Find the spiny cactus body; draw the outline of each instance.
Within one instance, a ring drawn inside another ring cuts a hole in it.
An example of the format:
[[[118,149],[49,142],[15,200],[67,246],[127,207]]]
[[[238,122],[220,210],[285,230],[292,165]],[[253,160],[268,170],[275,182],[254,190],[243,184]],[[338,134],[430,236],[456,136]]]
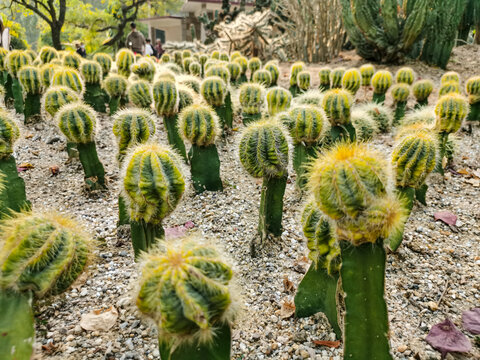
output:
[[[233,116],[231,100],[226,84],[219,76],[212,76],[204,79],[201,85],[200,93],[208,104],[214,108],[219,117],[221,126],[231,128],[233,127]]]
[[[302,92],[303,93],[309,90],[311,83],[311,76],[310,72],[306,71],[302,71],[297,74],[297,85],[301,93]]]
[[[41,74],[38,67],[30,66],[23,66],[18,72],[18,78],[24,93],[24,100],[25,102],[23,111],[24,115],[24,122],[35,121],[41,118],[40,110],[41,108],[41,97],[44,88],[41,79]]]
[[[198,77],[191,75],[183,75],[181,76],[177,76],[176,79],[177,83],[183,85],[187,86],[192,89],[195,93],[199,94],[200,93],[201,81]]]
[[[133,52],[131,50],[127,49],[122,49],[117,53],[116,58],[116,64],[118,71],[119,74],[124,76],[128,78],[131,72],[131,67],[132,65],[135,61],[135,56]]]
[[[355,109],[352,111],[351,118],[352,124],[355,129],[357,139],[361,141],[368,141],[372,140],[375,135],[379,132],[378,127],[376,122],[373,118],[368,112],[361,109]]]
[[[405,115],[405,112],[409,95],[410,95],[410,86],[405,83],[398,83],[393,86],[392,85],[391,94],[394,100],[395,106],[396,106],[394,116],[394,120],[393,125],[397,125],[401,122]]]
[[[333,89],[326,92],[323,98],[323,108],[332,127],[330,133],[331,137],[334,142],[341,141],[355,141],[355,129],[351,123],[351,115],[350,117],[352,99],[350,91],[339,89]]]
[[[24,101],[22,89],[21,85],[18,78],[18,73],[21,68],[30,64],[31,62],[30,58],[25,51],[18,50],[13,50],[8,53],[6,58],[6,62],[9,74],[12,80],[10,87],[12,92],[11,95],[13,98],[15,111],[18,113],[23,113],[24,107]]]
[[[467,120],[472,121],[480,121],[480,76],[476,76],[471,78],[467,80],[466,85],[466,93],[467,91],[470,107],[470,111]]]
[[[402,67],[404,68],[399,69],[396,74],[396,81],[397,83],[401,83],[409,85],[412,85],[415,80],[415,74],[412,68],[406,67]]]
[[[262,69],[255,71],[252,78],[252,82],[254,82],[262,85],[266,87],[270,87],[272,81],[270,72],[267,70],[263,70]]]
[[[93,60],[95,61],[101,66],[103,79],[104,78],[106,78],[109,73],[110,72],[113,61],[112,57],[108,54],[104,53],[97,53],[93,56]]]
[[[43,87],[46,89],[50,86],[51,79],[55,71],[58,67],[58,65],[57,65],[49,63],[42,65],[40,68],[40,75]]]
[[[443,74],[441,78],[441,84],[452,81],[459,83],[460,83],[460,76],[457,72],[451,71]]]
[[[360,67],[360,71],[362,79],[362,86],[367,87],[371,85],[371,81],[373,76],[375,72],[375,68],[373,65],[369,64],[365,64]]]
[[[346,69],[342,67],[340,67],[332,70],[330,75],[331,81],[331,88],[333,89],[342,87],[342,79]]]
[[[246,72],[248,69],[248,61],[245,57],[241,56],[240,56],[231,61],[233,61],[238,64],[241,68],[241,74],[238,81],[238,84],[241,84],[248,81],[246,76]]]
[[[428,105],[428,98],[433,91],[434,85],[432,81],[427,79],[423,80],[420,80],[413,83],[412,90],[413,94],[415,97],[417,101],[415,108],[417,108]]]
[[[80,99],[77,93],[68,87],[64,86],[54,86],[47,89],[42,99],[42,106],[45,112],[47,112],[50,116],[54,117],[58,110],[64,105],[73,102],[78,102]]]
[[[259,120],[261,117],[262,108],[264,104],[265,91],[264,87],[259,84],[253,83],[246,83],[241,85],[239,93],[239,102],[241,106],[242,110],[242,114],[243,124],[246,125],[252,122]]]
[[[208,69],[205,74],[206,77],[210,77],[215,76],[220,77],[227,86],[229,84],[231,75],[230,74],[227,66],[223,65],[213,65],[208,68]]]
[[[128,82],[124,76],[115,74],[110,74],[103,82],[103,87],[107,93],[110,99],[109,102],[109,107],[110,115],[112,115],[116,112],[119,107],[125,105],[127,102],[126,98]]]
[[[385,95],[389,88],[392,86],[393,80],[392,74],[386,70],[380,70],[375,73],[372,79],[372,84],[374,91],[373,97],[373,101],[378,103],[383,104],[385,100]]]
[[[269,62],[264,66],[264,70],[266,70],[270,72],[271,78],[270,86],[277,86],[280,73],[280,71],[278,65],[274,62]]]
[[[74,68],[72,69],[78,70],[82,61],[82,58],[76,53],[71,52],[66,54],[65,54],[63,58],[63,65],[67,67]]]
[[[137,107],[146,109],[150,109],[153,101],[152,96],[152,90],[151,86],[148,81],[143,80],[139,80],[132,83],[129,87],[127,92],[129,101],[130,101]]]
[[[64,68],[60,68],[55,71],[52,77],[51,84],[53,86],[66,86],[70,88],[76,92],[82,94],[84,90],[84,85],[79,72],[73,69],[74,68],[65,67]]]
[[[354,68],[346,70],[342,78],[342,85],[343,89],[350,91],[354,96],[360,88],[362,81],[362,77],[361,72]]]
[[[188,72],[193,75],[196,76],[201,76],[202,72],[202,67],[200,63],[196,61],[193,61],[189,66]]]
[[[132,64],[130,69],[133,74],[137,75],[139,79],[144,80],[149,82],[153,81],[155,74],[155,66],[153,62],[145,59],[133,64]]]
[[[291,93],[293,97],[295,97],[299,91],[299,90],[297,82],[297,77],[299,73],[305,70],[305,64],[302,62],[296,62],[291,66],[290,73],[289,83],[290,87],[289,90]]]
[[[266,95],[266,99],[268,108],[268,112],[270,116],[274,116],[279,113],[288,110],[290,106],[292,101],[292,93],[281,87],[275,87],[270,89],[269,89]]]
[[[58,54],[56,49],[52,47],[48,46],[45,46],[40,49],[39,57],[43,64],[45,64],[50,63],[53,59],[57,58]]]
[[[366,111],[373,119],[376,122],[379,132],[383,133],[387,133],[390,129],[393,122],[393,115],[390,109],[383,105],[374,102],[368,103],[356,108],[358,109]]]
[[[318,89],[312,89],[298,96],[294,99],[294,104],[297,105],[313,105],[317,107],[322,107],[324,92]]]
[[[262,61],[257,57],[252,57],[248,62],[248,68],[250,71],[250,81],[253,81],[253,74],[260,69],[261,69],[262,65]]]
[[[319,70],[319,80],[320,84],[319,89],[322,91],[329,90],[330,88],[331,80],[330,82],[331,76],[331,68],[327,67],[324,67]]]
[[[92,106],[94,110],[98,112],[105,113],[106,111],[106,104],[108,101],[107,95],[104,91],[101,86],[101,81],[103,77],[102,68],[100,64],[96,61],[84,61],[80,66],[80,70],[83,77],[85,81],[85,91],[83,95],[83,99],[88,105]]]

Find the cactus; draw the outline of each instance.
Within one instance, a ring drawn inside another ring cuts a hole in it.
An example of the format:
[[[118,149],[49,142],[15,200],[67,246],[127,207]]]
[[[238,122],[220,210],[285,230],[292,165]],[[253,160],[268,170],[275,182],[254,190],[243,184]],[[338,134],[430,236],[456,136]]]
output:
[[[239,96],[239,102],[241,106],[242,110],[242,114],[243,124],[247,125],[251,122],[261,119],[262,115],[262,109],[264,102],[265,90],[263,86],[259,84],[255,83],[245,83],[240,87]]]
[[[287,171],[288,163],[288,147],[287,136],[280,124],[270,120],[262,120],[251,124],[247,126],[242,135],[239,146],[239,155],[241,163],[247,172],[252,176],[256,178],[263,178],[259,216],[259,223],[258,230],[260,238],[261,245],[269,234],[276,237],[280,236],[282,232],[283,199],[288,175]],[[255,244],[252,243],[253,252]]]
[[[242,56],[241,52],[239,51],[235,51],[231,53],[230,57],[230,61],[232,61],[232,62],[237,58]]]
[[[385,70],[378,70],[374,75],[372,79],[372,84],[374,91],[373,97],[373,101],[378,103],[383,104],[385,100],[385,95],[388,90],[392,85],[393,80],[392,79],[392,75],[389,71]]]
[[[4,99],[4,104],[6,104],[13,99],[13,95],[11,87],[11,83],[12,79],[8,72],[8,67],[6,61],[8,50],[4,49],[5,48],[0,48],[0,85],[4,87],[5,89],[5,94],[2,94]]]
[[[49,63],[45,64],[40,67],[40,76],[42,84],[45,89],[49,87],[51,85],[50,83],[54,73],[58,67],[57,65]]]
[[[130,50],[126,49],[122,49],[117,53],[116,58],[116,63],[118,71],[119,74],[124,76],[128,78],[131,72],[131,67],[132,65],[135,61],[135,57],[134,53]]]
[[[309,90],[311,82],[311,74],[307,71],[302,71],[297,74],[297,86],[299,91],[298,91],[297,95],[301,93],[304,93]]]
[[[23,113],[24,107],[24,101],[23,97],[22,88],[18,78],[18,71],[24,66],[29,65],[31,61],[29,56],[23,51],[19,50],[13,50],[8,53],[6,58],[6,62],[8,70],[12,80],[11,86],[12,94],[14,101],[14,106],[17,113]]]
[[[111,74],[103,80],[103,86],[109,97],[109,112],[112,116],[117,110],[121,106],[125,105],[127,102],[126,97],[128,82],[126,78],[121,75]]]
[[[174,63],[179,66],[183,66],[183,62],[182,64],[183,59],[181,51],[175,51],[172,53],[173,57]]]
[[[162,54],[162,55],[160,59],[160,61],[163,65],[165,63],[169,63],[171,61],[171,57],[170,54],[166,53]]]
[[[383,105],[373,102],[371,103],[367,103],[355,109],[357,109],[366,111],[372,118],[375,122],[378,128],[379,132],[383,133],[387,133],[390,129],[393,122],[393,116],[391,110],[387,107]]]
[[[191,143],[191,147],[188,155],[189,162],[191,167],[191,176],[194,188],[197,194],[207,191],[222,191],[223,187],[220,175],[220,162],[215,142],[221,131],[218,118],[214,110],[205,105],[190,105],[181,112],[179,116],[179,129],[184,139]]]
[[[11,210],[17,212],[30,206],[26,198],[25,187],[24,181],[18,174],[16,163],[13,153],[13,148],[15,141],[20,137],[20,131],[11,114],[4,109],[0,107],[0,171],[3,175],[3,188],[0,192],[0,218],[10,215]]]
[[[225,103],[220,114],[217,109],[215,108],[221,120],[230,130],[233,126],[233,112],[231,96],[229,89],[230,74],[227,67],[223,65],[216,65],[209,67],[205,74],[207,78],[210,77],[220,77],[225,85],[225,94],[223,102]]]
[[[391,94],[394,100],[394,103],[396,107],[395,109],[393,125],[397,125],[401,122],[405,115],[405,112],[409,95],[410,95],[410,86],[405,83],[398,83],[393,86],[391,90]]]
[[[180,113],[184,109],[189,106],[197,102],[199,102],[197,94],[189,87],[185,85],[181,84],[178,84],[177,87],[179,98],[178,112]]]
[[[412,85],[415,80],[415,74],[412,68],[408,67],[403,67],[398,70],[395,76],[396,80],[396,83],[401,83],[409,85]]]
[[[186,49],[182,51],[182,59],[189,58],[192,56],[192,52],[190,50]]]
[[[194,61],[189,65],[188,72],[191,74],[195,76],[201,76],[202,72],[202,67],[200,63],[196,61]]]
[[[355,141],[356,137],[355,130],[351,122],[350,110],[352,101],[350,91],[339,89],[333,89],[326,92],[323,98],[323,108],[331,125],[330,136],[333,142],[342,141]]]
[[[154,63],[150,60],[145,59],[133,64],[132,64],[130,69],[133,74],[137,75],[139,79],[144,80],[149,82],[153,81],[155,74],[155,67]]]
[[[324,67],[319,70],[319,76],[320,84],[319,88],[321,91],[325,91],[330,89],[331,83],[330,84],[331,74],[332,70],[328,67]]]
[[[271,86],[271,81],[272,81],[270,72],[269,71],[260,69],[260,70],[255,71],[255,72],[252,77],[252,82],[262,85],[267,88]]]
[[[229,83],[231,75],[230,74],[227,66],[223,65],[213,65],[209,67],[205,74],[206,77],[217,76],[221,78],[227,86]]]
[[[80,102],[75,102],[64,105],[57,113],[55,117],[56,122],[60,130],[65,136],[70,143],[76,144],[82,166],[84,170],[84,177],[88,190],[94,190],[106,188],[105,179],[105,172],[102,164],[98,158],[95,142],[96,124],[97,121],[95,111],[91,107]]]
[[[266,97],[269,115],[273,117],[278,113],[288,110],[290,106],[292,101],[292,93],[281,87],[274,87],[267,91]]]
[[[111,68],[113,61],[112,57],[108,54],[104,53],[97,53],[93,56],[93,60],[95,61],[101,66],[103,79],[104,78],[106,78],[111,69]]]
[[[371,86],[371,81],[373,76],[375,72],[375,68],[373,65],[369,64],[365,64],[360,67],[360,71],[362,80],[362,86],[367,87]]]
[[[222,128],[226,126],[232,129],[233,114],[231,113],[231,109],[227,108],[226,100],[227,94],[227,87],[224,81],[220,77],[216,76],[212,76],[204,79],[202,83],[200,92],[205,100],[209,105],[213,107],[220,119],[220,124]]]
[[[80,99],[77,93],[72,90],[68,87],[62,86],[55,86],[47,89],[42,99],[42,104],[43,110],[53,117],[63,105],[74,102],[78,102]]]
[[[224,52],[222,52],[221,54],[220,52],[219,60],[227,62],[231,61],[230,60],[230,58],[228,54]]]
[[[442,84],[453,81],[459,83],[460,83],[460,77],[458,73],[453,71],[451,71],[443,74],[441,78],[441,84]]]
[[[317,89],[312,89],[298,96],[294,99],[294,104],[297,105],[314,105],[318,107],[322,107],[322,104],[324,93]]]
[[[154,104],[157,114],[163,118],[164,125],[167,130],[167,136],[169,144],[180,154],[185,161],[187,161],[187,157],[184,143],[179,134],[178,129],[178,117],[179,95],[175,82],[167,79],[159,80],[153,85],[153,94]]]
[[[63,60],[63,66],[69,67],[75,69],[75,70],[79,70],[82,59],[77,53],[72,52],[64,55]]]
[[[52,77],[51,82],[51,86],[66,86],[70,88],[79,94],[82,94],[84,89],[84,85],[80,75],[77,71],[72,68],[64,67],[65,68],[60,68],[55,71]]]
[[[106,111],[106,104],[108,101],[107,94],[103,90],[101,86],[101,81],[103,77],[102,73],[102,69],[99,63],[95,61],[84,61],[80,66],[80,70],[85,82],[85,91],[83,95],[83,99],[88,105],[92,106],[94,110],[98,112],[105,113]]]
[[[438,101],[435,107],[435,113],[436,117],[435,128],[438,132],[439,140],[439,157],[435,171],[443,175],[443,159],[446,154],[446,148],[448,141],[449,134],[457,132],[460,128],[464,119],[467,117],[469,109],[468,101],[461,95],[453,93],[442,96]]]
[[[347,359],[392,359],[389,351],[387,306],[384,299],[386,254],[384,249],[383,240],[398,229],[405,217],[400,202],[388,187],[389,178],[388,165],[379,153],[368,148],[365,144],[347,143],[340,143],[330,151],[322,155],[311,164],[310,170],[309,187],[319,210],[336,223],[341,259],[340,275],[345,304],[344,331],[344,354]],[[373,335],[376,341],[369,341]]]
[[[200,92],[201,82],[199,78],[195,76],[189,75],[180,75],[182,76],[177,76],[176,79],[177,83],[183,85],[187,86],[191,89],[197,94],[201,93]]]
[[[174,210],[183,195],[185,187],[185,181],[180,169],[179,159],[172,149],[153,143],[147,143],[135,147],[125,159],[123,186],[124,197],[128,205],[133,247],[136,259],[142,251],[146,251],[154,245],[157,240],[165,235],[162,225],[163,219]]]
[[[250,71],[250,81],[253,81],[253,74],[260,69],[261,69],[262,65],[262,64],[261,60],[257,57],[252,57],[248,62],[248,68]]]
[[[0,234],[0,305],[2,309],[2,318],[0,322],[0,329],[3,335],[0,341],[3,359],[30,359],[33,353],[34,331],[34,315],[32,301],[63,292],[73,283],[84,270],[89,256],[90,240],[74,220],[54,213],[20,213],[2,222]]]
[[[358,70],[354,68],[346,70],[342,78],[342,88],[349,91],[354,95],[355,95],[360,88],[362,80],[362,75],[359,70]]]
[[[235,62],[229,62],[226,66],[230,75],[229,82],[233,84],[236,84],[238,81],[241,74],[241,68],[239,64]]]
[[[304,105],[291,108],[289,112],[289,116],[291,123],[289,130],[294,143],[293,164],[294,169],[297,175],[297,184],[301,190],[306,186],[306,180],[305,165],[314,157],[317,149],[316,145],[321,138],[325,131],[327,121],[325,113],[319,108],[309,105]]]
[[[220,58],[220,52],[218,51],[213,51],[211,54],[211,59],[214,59],[219,60]]]
[[[143,80],[139,80],[132,83],[128,88],[128,97],[129,101],[133,103],[137,107],[146,109],[150,109],[152,102],[153,102],[152,97],[152,90],[151,86],[148,81]]]
[[[372,140],[374,136],[379,132],[377,124],[371,115],[367,111],[360,109],[355,108],[352,112],[351,117],[352,124],[355,129],[356,135],[358,140],[363,141],[368,141]]]
[[[402,126],[400,129],[399,133],[402,132],[402,129],[411,125],[420,125],[424,127],[434,124],[435,120],[435,116],[434,107],[428,107],[424,106],[407,113],[403,120],[401,124]],[[401,135],[397,134],[397,137],[401,137]]]
[[[318,209],[312,200],[305,207],[302,213],[301,221],[304,235],[307,240],[307,246],[309,250],[309,257],[312,262],[306,274],[298,286],[297,292],[295,296],[295,315],[298,317],[309,317],[321,311],[325,314],[337,337],[341,338],[342,333],[338,321],[337,306],[336,302],[339,273],[339,260],[340,250],[337,243],[335,234],[336,228],[335,223],[326,216]]]
[[[332,70],[330,75],[331,81],[331,88],[334,89],[338,88],[342,88],[342,80],[345,73],[346,69],[342,67],[339,67]]]
[[[238,84],[241,84],[248,81],[246,76],[246,72],[248,69],[248,60],[244,57],[243,56],[239,56],[233,60],[231,60],[241,66],[241,74],[238,81]]]
[[[468,96],[470,107],[470,111],[467,118],[468,121],[480,121],[480,76],[476,76],[471,78],[467,80],[466,85],[466,92]]]
[[[293,97],[295,97],[299,91],[299,90],[297,82],[297,77],[299,73],[305,70],[305,64],[302,62],[295,62],[291,67],[290,71],[289,86],[290,84],[289,90],[291,93]]]
[[[280,72],[279,68],[277,64],[271,61],[266,64],[265,63],[264,70],[270,71],[271,79],[270,86],[277,86],[280,73]]]
[[[396,185],[397,193],[403,198],[406,214],[405,221],[397,232],[393,233],[387,241],[392,251],[396,251],[401,244],[403,237],[405,223],[412,209],[416,192],[421,189],[426,192],[427,188],[425,181],[428,175],[434,170],[436,163],[437,141],[435,136],[432,132],[418,131],[402,137],[395,147],[392,154],[392,163],[396,176]]]
[[[450,94],[453,93],[460,94],[460,85],[458,82],[454,81],[450,81],[446,82],[443,82],[439,90],[439,97],[441,97],[444,95]]]
[[[185,73],[189,74],[189,68],[191,63],[195,61],[195,59],[191,57],[187,57],[182,60],[182,67]]]
[[[48,46],[45,46],[40,49],[39,57],[42,63],[45,64],[49,63],[54,59],[58,57],[58,54],[56,49],[52,47]]]
[[[234,298],[229,283],[232,277],[232,270],[222,259],[215,248],[204,245],[202,239],[187,237],[175,242],[165,242],[142,257],[139,287],[135,302],[140,312],[152,318],[158,326],[160,355],[162,359],[180,360],[185,359],[206,359],[229,360],[231,356],[231,323],[235,314]]]
[[[415,97],[417,102],[414,108],[418,108],[424,106],[428,106],[428,98],[433,91],[434,83],[430,80],[426,79],[424,80],[420,80],[413,83],[412,90],[413,94]]]
[[[24,107],[23,111],[25,124],[30,121],[38,121],[41,117],[40,111],[41,107],[41,96],[43,91],[43,87],[39,69],[33,66],[24,66],[17,73],[19,81],[22,87],[24,95]]]

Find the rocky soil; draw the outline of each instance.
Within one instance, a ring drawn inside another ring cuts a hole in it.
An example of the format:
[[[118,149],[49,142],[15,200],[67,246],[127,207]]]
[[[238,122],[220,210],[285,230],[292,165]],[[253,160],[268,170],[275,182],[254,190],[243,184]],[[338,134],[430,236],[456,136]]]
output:
[[[82,170],[79,161],[66,163],[65,141],[51,120],[24,127],[22,137],[16,145],[17,164],[29,162],[34,168],[21,173],[26,182],[27,194],[35,210],[54,210],[80,218],[96,242],[95,258],[87,271],[72,288],[63,295],[38,303],[36,307],[36,359],[159,359],[155,326],[136,313],[132,296],[137,273],[127,229],[117,229],[117,196],[121,179],[116,160],[116,147],[110,118],[103,116],[100,120],[97,144],[99,156],[105,166],[109,181],[108,191],[88,193],[84,190]],[[305,197],[296,189],[293,169],[285,195],[284,232],[281,238],[268,243],[255,259],[250,256],[250,242],[256,231],[260,193],[260,182],[248,176],[241,166],[236,152],[239,132],[235,131],[226,141],[218,143],[225,191],[195,196],[190,186],[177,210],[165,220],[165,226],[171,228],[193,221],[194,227],[191,231],[202,234],[221,247],[230,259],[235,271],[238,296],[242,309],[233,329],[233,359],[342,359],[342,347],[336,349],[315,345],[316,340],[336,340],[334,335],[321,313],[305,320],[287,316],[297,286],[308,266],[306,245],[302,234],[299,219]],[[405,241],[398,253],[388,255],[386,292],[389,311],[392,350],[396,359],[441,359],[439,355],[424,340],[431,326],[448,317],[461,328],[461,312],[480,305],[480,183],[472,173],[480,168],[480,130],[477,126],[472,137],[460,131],[455,167],[458,172],[448,172],[444,179],[437,175],[429,178],[428,207],[416,205],[407,226]],[[83,331],[79,324],[82,315],[94,310],[107,309],[113,306],[118,312],[118,319],[109,331]],[[471,46],[456,50],[449,69],[458,71],[466,78],[480,72],[479,62],[480,48]],[[433,213],[447,209],[458,216],[457,227],[434,221]],[[412,62],[418,76],[431,78],[438,82],[443,71]],[[372,144],[389,156],[393,145],[393,135],[378,136]],[[330,66],[358,66],[362,61],[349,51]],[[480,349],[474,345],[472,353],[457,358],[480,358]],[[159,142],[167,141],[160,119],[157,134]],[[59,166],[59,175],[51,176],[50,166]],[[319,65],[311,65],[310,69],[315,80]],[[282,66],[285,83],[288,63]],[[189,170],[185,168],[184,174],[189,178]]]

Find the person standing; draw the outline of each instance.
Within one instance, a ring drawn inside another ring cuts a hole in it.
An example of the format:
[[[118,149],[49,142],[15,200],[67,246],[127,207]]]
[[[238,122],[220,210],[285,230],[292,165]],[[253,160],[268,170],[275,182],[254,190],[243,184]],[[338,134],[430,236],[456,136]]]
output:
[[[156,54],[157,58],[161,58],[164,52],[161,41],[162,40],[158,39],[156,41],[155,51],[156,49]]]
[[[155,56],[155,51],[151,43],[151,41],[150,39],[146,39],[145,51],[145,55],[154,56]]]
[[[134,52],[139,54],[144,55],[145,48],[146,46],[146,42],[144,37],[142,33],[139,32],[136,28],[136,24],[132,22],[130,26],[131,27],[131,31],[128,35],[126,41],[126,46]]]
[[[76,53],[82,57],[84,58],[86,57],[86,53],[85,48],[82,47],[80,43],[77,43],[75,44],[76,48]]]

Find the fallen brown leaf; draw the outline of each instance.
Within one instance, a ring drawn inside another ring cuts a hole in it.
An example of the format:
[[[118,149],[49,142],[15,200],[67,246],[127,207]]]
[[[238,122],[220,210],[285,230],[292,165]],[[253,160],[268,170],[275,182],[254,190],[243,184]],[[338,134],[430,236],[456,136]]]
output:
[[[280,315],[282,319],[285,319],[290,317],[294,315],[295,311],[295,304],[291,302],[285,301],[282,305],[281,309],[280,310]]]
[[[470,172],[469,172],[465,169],[461,169],[457,171],[458,174],[470,176],[471,175]]]
[[[285,276],[283,280],[283,284],[284,286],[285,292],[289,293],[295,291],[295,287],[293,282],[289,280],[287,276]]]
[[[337,348],[340,346],[341,342],[339,341],[335,341],[317,340],[313,340],[312,342],[316,345],[321,346],[325,346],[331,348]]]
[[[30,163],[20,163],[22,164],[18,165],[18,168],[31,169],[35,168],[33,167],[35,166]]]

